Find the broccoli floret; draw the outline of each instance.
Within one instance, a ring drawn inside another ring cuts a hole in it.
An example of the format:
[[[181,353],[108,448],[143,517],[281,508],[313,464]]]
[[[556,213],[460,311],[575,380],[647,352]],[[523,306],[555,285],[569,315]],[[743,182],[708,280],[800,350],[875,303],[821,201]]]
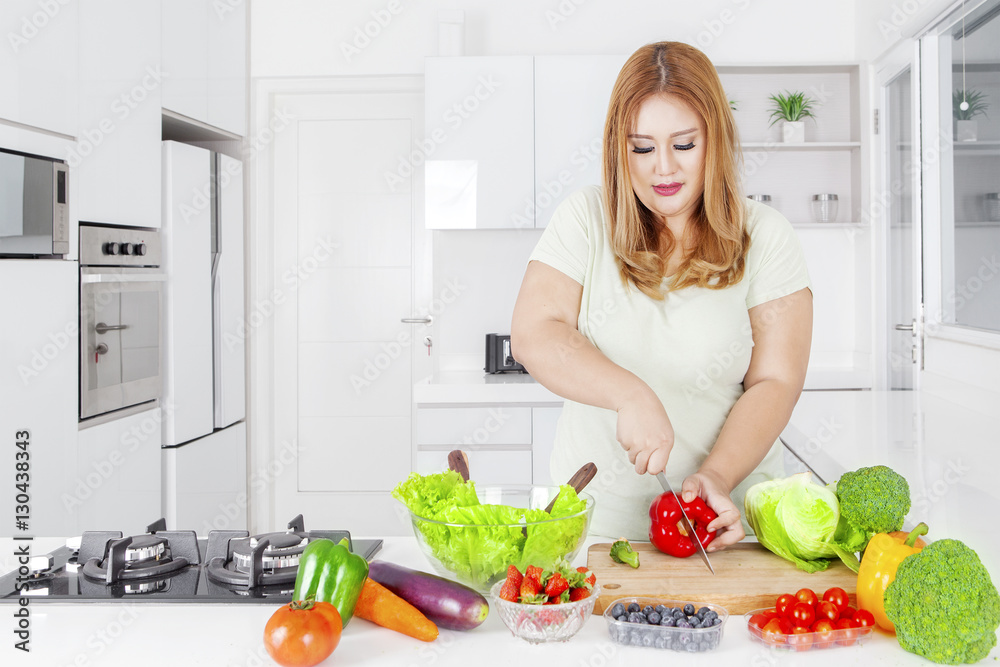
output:
[[[909,486],[906,479],[887,466],[880,465],[860,469],[844,474],[837,483],[836,494],[840,503],[841,516],[854,528],[868,534],[869,538],[876,533],[885,533],[900,530],[911,505]]]
[[[639,568],[639,553],[633,550],[631,545],[627,539],[622,538],[613,543],[610,550],[610,556],[612,560],[618,563],[628,564],[633,568]]]
[[[887,616],[895,626],[899,643],[904,649],[938,663],[949,664],[974,663],[985,657],[996,644],[996,630],[1000,624],[1000,596],[987,571],[974,551],[958,540],[944,539],[930,543],[921,551],[905,558],[898,567],[895,579],[884,592],[884,605]]]

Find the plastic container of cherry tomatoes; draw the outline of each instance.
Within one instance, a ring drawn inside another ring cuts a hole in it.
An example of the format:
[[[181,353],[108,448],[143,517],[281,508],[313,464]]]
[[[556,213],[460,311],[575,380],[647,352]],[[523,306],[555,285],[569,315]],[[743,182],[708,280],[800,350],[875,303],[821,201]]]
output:
[[[786,634],[764,633],[761,628],[751,623],[751,618],[757,614],[762,614],[773,608],[767,608],[750,611],[744,614],[747,630],[752,640],[773,648],[786,650],[803,651],[860,645],[874,632],[874,626],[865,626],[853,628],[836,629],[824,632],[813,632],[798,634]]]

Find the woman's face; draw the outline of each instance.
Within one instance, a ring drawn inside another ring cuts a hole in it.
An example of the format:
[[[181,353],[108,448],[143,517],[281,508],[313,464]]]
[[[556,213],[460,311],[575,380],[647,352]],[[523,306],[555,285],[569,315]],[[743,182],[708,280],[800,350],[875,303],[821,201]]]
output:
[[[673,221],[684,223],[688,221],[697,207],[704,190],[705,144],[705,128],[702,120],[686,103],[673,96],[660,94],[651,96],[641,103],[632,130],[628,136],[629,148],[628,167],[634,191],[641,202],[664,222]]]

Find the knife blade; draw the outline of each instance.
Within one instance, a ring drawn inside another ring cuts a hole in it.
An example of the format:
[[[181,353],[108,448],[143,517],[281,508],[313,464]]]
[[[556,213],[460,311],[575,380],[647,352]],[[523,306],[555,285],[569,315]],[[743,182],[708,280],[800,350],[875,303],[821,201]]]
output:
[[[698,550],[700,557],[714,576],[715,571],[703,546],[698,538],[696,533],[681,503],[681,496],[674,494],[678,499],[678,503],[681,513],[682,525],[684,529],[691,537]],[[674,493],[665,474],[661,472],[655,475],[666,493]]]

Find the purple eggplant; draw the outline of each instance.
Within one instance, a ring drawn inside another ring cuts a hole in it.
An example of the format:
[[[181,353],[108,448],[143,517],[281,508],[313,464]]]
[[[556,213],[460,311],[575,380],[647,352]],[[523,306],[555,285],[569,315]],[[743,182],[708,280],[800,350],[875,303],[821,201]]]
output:
[[[470,630],[480,625],[488,617],[489,605],[485,597],[475,590],[457,582],[432,574],[408,568],[384,561],[377,560],[370,563],[368,577],[385,587],[414,606],[428,618],[441,628],[456,630]]]

